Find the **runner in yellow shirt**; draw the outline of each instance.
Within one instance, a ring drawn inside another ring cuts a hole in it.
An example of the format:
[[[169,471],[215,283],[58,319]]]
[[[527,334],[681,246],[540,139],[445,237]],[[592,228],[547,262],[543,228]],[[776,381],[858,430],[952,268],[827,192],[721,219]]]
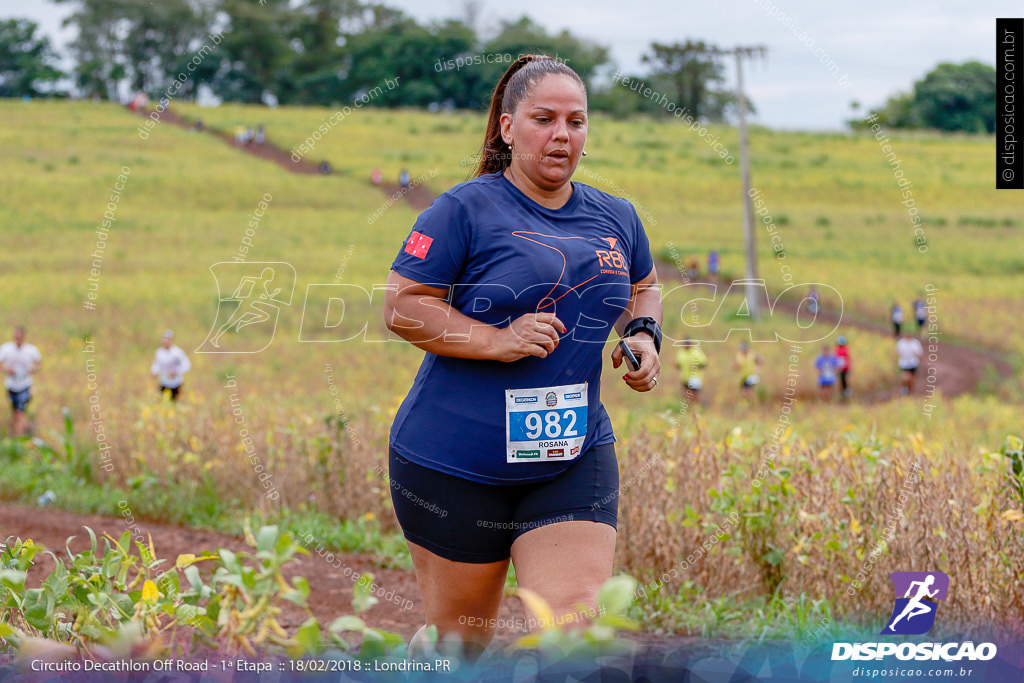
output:
[[[679,368],[684,391],[685,400],[688,405],[692,403],[700,404],[699,393],[703,387],[702,374],[702,369],[708,365],[708,359],[698,343],[687,337],[681,348],[677,350],[676,359]]]
[[[761,357],[751,350],[748,342],[745,341],[740,344],[740,350],[736,357],[734,367],[740,371],[741,381],[741,386],[744,396],[749,396],[753,394],[754,388],[759,382],[760,378],[757,372],[757,368],[761,365],[762,361]]]

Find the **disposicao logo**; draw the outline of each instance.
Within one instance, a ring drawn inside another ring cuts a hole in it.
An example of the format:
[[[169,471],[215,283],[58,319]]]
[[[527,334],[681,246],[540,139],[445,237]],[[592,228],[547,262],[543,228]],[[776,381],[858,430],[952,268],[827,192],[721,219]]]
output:
[[[881,635],[920,635],[928,632],[934,624],[939,600],[946,600],[949,587],[949,577],[941,571],[926,572],[895,572],[890,574],[896,594],[893,610]],[[988,661],[997,655],[997,646],[989,642],[977,644],[971,641],[942,643],[930,642],[834,643],[831,660],[880,660],[893,655],[899,660]]]
[[[949,578],[945,573],[937,572],[895,572],[890,574],[896,593],[895,605],[888,624],[881,634],[886,635],[917,635],[927,633],[934,623],[938,605],[937,600],[945,600],[948,592]]]

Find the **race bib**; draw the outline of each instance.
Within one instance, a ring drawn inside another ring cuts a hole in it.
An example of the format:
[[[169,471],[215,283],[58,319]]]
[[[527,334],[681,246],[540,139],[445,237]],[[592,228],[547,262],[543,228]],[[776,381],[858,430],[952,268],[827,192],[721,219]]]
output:
[[[540,388],[506,390],[506,442],[508,463],[565,462],[579,457],[587,432],[588,404],[587,383]]]

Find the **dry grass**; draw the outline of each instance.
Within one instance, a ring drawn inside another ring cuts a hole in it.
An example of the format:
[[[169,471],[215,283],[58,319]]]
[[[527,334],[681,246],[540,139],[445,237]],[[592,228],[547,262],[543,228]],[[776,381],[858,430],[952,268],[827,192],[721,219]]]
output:
[[[720,442],[696,432],[657,440],[642,437],[621,453],[623,481],[618,565],[656,582],[662,576],[673,590],[683,581],[690,580],[708,597],[768,594],[777,588],[781,596],[831,600],[837,615],[854,621],[865,615],[887,615],[893,601],[889,572],[939,570],[952,577],[948,601],[941,608],[945,628],[967,628],[987,623],[1007,623],[1024,614],[1024,537],[1013,499],[1001,489],[1006,464],[999,454],[965,456],[962,451],[932,449],[917,435],[905,443],[858,442],[850,437],[832,436],[813,444],[783,439],[772,469],[758,471],[771,457],[771,446],[734,433]],[[734,532],[703,553],[701,547],[727,526],[732,511],[740,516]]]

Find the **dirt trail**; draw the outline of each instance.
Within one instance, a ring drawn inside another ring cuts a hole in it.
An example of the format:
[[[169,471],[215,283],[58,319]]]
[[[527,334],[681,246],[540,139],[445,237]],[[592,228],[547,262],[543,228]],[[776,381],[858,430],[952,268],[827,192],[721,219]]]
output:
[[[262,143],[237,141],[232,133],[204,126],[201,130],[196,128],[195,122],[184,118],[171,108],[167,108],[162,112],[160,120],[187,130],[209,134],[217,138],[237,150],[276,164],[289,172],[307,175],[325,175],[318,164],[302,158],[296,162],[288,151],[276,145],[268,135]],[[399,185],[386,183],[376,186],[367,180],[368,187],[377,187],[391,197],[404,198],[414,210],[420,211],[430,206],[435,195],[427,186],[420,184],[412,186],[403,194]],[[138,109],[137,114],[146,117],[149,112]],[[326,174],[337,174],[336,170],[331,170]]]
[[[1006,357],[996,351],[980,348],[971,348],[940,340],[938,344],[935,387],[946,398],[975,392],[983,376],[991,369],[1001,378],[1012,375],[1013,367]],[[828,307],[826,302],[819,311],[817,318],[830,326],[842,321],[842,326],[836,334],[842,334],[843,329],[853,328],[892,338],[892,327],[876,324],[848,315],[840,316],[839,312]],[[854,396],[854,401],[874,403],[887,401],[900,396],[899,379],[894,363],[891,387],[873,389],[864,394]],[[663,262],[657,264],[659,282],[670,283],[683,281],[683,277],[673,265]],[[777,310],[795,317],[801,303],[799,299],[782,298],[776,304]],[[914,396],[925,396],[928,362],[924,361],[918,371],[914,392]],[[817,394],[800,395],[801,400],[817,401]],[[854,354],[851,376],[855,379],[857,358]],[[928,342],[922,339],[927,351]],[[699,279],[690,282],[707,282]],[[800,315],[808,315],[805,309]],[[914,321],[906,323],[916,325]],[[722,287],[729,286],[723,282]]]

